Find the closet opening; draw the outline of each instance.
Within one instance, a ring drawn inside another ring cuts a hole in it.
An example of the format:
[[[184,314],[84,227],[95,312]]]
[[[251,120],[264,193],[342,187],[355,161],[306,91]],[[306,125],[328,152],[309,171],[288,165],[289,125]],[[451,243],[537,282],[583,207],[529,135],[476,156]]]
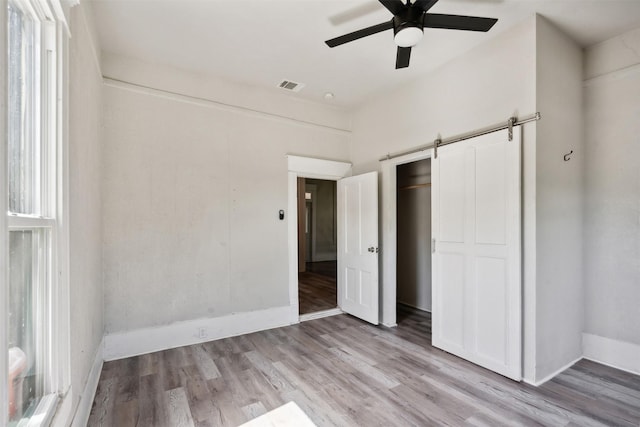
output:
[[[396,298],[397,324],[401,327],[405,322],[420,323],[431,336],[432,279],[431,186],[431,157],[413,162],[397,165],[396,172],[397,239],[396,254],[397,265],[396,272]]]

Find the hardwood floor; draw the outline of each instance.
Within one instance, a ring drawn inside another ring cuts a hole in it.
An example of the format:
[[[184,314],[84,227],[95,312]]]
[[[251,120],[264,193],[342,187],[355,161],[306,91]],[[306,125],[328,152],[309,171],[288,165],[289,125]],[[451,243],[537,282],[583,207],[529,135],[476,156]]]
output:
[[[517,426],[638,426],[640,422],[640,377],[587,361],[582,361],[539,388],[514,382],[430,346],[431,319],[427,314],[402,308],[399,312],[399,326],[393,329],[372,326],[347,315],[333,316],[286,327],[105,363],[89,421],[90,426],[235,426],[293,400],[318,426]]]
[[[315,262],[306,264],[306,272],[299,273],[298,291],[299,297],[299,314],[306,314],[334,308],[337,307],[336,276],[336,261],[330,261],[328,262]]]
[[[337,261],[322,261],[320,262],[306,262],[306,271],[316,273],[336,280],[337,276]]]

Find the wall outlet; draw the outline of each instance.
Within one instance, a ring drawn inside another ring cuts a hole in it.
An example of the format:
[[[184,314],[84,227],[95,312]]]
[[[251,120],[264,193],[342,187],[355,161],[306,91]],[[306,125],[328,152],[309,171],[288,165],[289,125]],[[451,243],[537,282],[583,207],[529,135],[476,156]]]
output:
[[[203,339],[207,337],[206,329],[202,327],[200,328],[198,328],[198,338]]]

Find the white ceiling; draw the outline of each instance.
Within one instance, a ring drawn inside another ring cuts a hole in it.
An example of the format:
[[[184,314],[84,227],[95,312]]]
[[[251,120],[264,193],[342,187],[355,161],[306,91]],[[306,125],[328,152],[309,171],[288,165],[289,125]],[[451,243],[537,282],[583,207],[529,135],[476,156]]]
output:
[[[374,0],[93,0],[101,50],[151,63],[168,65],[250,85],[273,88],[284,78],[306,84],[305,88],[295,96],[345,106],[353,106],[363,103],[369,97],[415,78],[495,36],[537,12],[546,17],[583,46],[588,46],[640,26],[640,0],[440,0],[430,12],[494,17],[500,19],[490,32],[484,33],[431,29],[425,29],[425,37],[413,50],[409,69],[395,70],[395,47],[391,30],[331,49],[324,44],[324,40],[391,19],[390,13]],[[335,98],[329,102],[323,99],[324,92],[335,93]]]

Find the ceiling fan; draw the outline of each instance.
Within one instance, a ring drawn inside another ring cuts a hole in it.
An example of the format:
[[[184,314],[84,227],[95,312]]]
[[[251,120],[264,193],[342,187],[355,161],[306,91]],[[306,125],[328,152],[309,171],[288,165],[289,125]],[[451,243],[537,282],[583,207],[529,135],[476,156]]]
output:
[[[324,42],[331,48],[371,35],[390,29],[394,29],[394,40],[397,46],[396,69],[409,67],[411,50],[422,38],[424,28],[435,28],[488,32],[497,21],[497,19],[480,17],[427,13],[439,0],[416,0],[411,4],[411,0],[407,0],[406,4],[401,0],[377,0],[393,14],[393,18],[389,21],[372,26],[338,37],[328,40]]]

